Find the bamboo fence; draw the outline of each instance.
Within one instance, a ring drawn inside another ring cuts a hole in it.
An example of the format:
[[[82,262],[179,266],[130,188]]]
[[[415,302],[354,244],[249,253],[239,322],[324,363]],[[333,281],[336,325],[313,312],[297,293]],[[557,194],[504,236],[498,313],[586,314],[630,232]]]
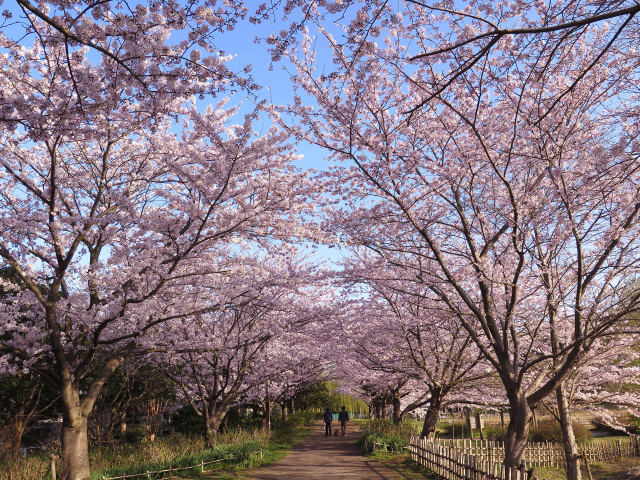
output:
[[[638,436],[631,436],[624,440],[583,442],[578,443],[578,449],[581,455],[585,456],[588,461],[604,461],[615,458],[622,458],[640,455],[640,448]],[[437,439],[436,443],[449,446],[464,453],[478,456],[494,461],[500,461],[504,456],[504,442],[485,440],[455,439]],[[555,466],[564,465],[564,451],[561,443],[549,442],[528,442],[523,459],[530,466]]]
[[[411,457],[413,461],[434,472],[447,480],[539,480],[527,471],[526,462],[522,462],[518,468],[507,467],[501,463],[502,458],[493,460],[479,455],[473,455],[448,445],[432,442],[412,436],[409,448]]]
[[[429,441],[412,435],[409,448],[412,460],[449,480],[536,480],[532,473],[533,467],[546,467],[564,465],[564,451],[561,443],[550,442],[531,442],[527,444],[522,464],[517,468],[507,468],[502,463],[504,456],[504,442],[484,440],[456,439]],[[639,436],[631,436],[628,440],[586,442],[578,444],[580,456],[588,462],[606,460],[640,455]]]

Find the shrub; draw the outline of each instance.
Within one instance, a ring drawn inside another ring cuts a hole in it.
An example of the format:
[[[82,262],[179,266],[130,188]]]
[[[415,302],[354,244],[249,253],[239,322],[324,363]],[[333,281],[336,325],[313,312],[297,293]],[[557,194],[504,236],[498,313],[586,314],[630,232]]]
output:
[[[415,425],[411,423],[407,422],[399,424],[394,424],[390,420],[380,419],[370,421],[363,425],[362,430],[362,434],[358,441],[358,445],[363,452],[367,454],[371,453],[375,450],[381,448],[388,451],[402,451],[409,443],[410,436],[416,434]]]
[[[560,424],[554,420],[545,420],[540,422],[539,422],[537,427],[531,427],[529,435],[529,441],[538,442],[548,441],[551,442],[562,442],[562,436]],[[573,428],[576,441],[580,442],[585,441],[591,438],[591,434],[585,425],[577,423],[573,423]]]
[[[281,443],[289,443],[295,436],[301,426],[306,425],[312,425],[315,421],[315,412],[303,411],[301,412],[297,412],[288,416],[287,420],[283,422],[281,418],[272,425],[272,437],[274,441]]]
[[[504,441],[506,434],[506,427],[498,426],[489,426],[483,430],[483,434],[485,439],[500,441]]]
[[[173,416],[171,421],[174,431],[186,434],[195,434],[204,435],[204,421],[189,404],[177,410]]]
[[[135,425],[129,427],[123,435],[123,440],[127,443],[131,443],[133,444],[141,442],[148,437],[148,433],[147,428],[143,425]]]

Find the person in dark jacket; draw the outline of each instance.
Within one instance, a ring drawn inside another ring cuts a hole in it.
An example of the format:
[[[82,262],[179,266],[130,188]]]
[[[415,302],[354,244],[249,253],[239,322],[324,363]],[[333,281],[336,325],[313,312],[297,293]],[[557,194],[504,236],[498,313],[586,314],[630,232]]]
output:
[[[341,436],[345,436],[346,431],[347,423],[349,420],[349,416],[345,406],[342,406],[342,410],[339,414],[339,419],[341,426]]]
[[[327,407],[324,414],[325,432],[325,436],[331,436],[331,424],[333,416],[331,410]]]

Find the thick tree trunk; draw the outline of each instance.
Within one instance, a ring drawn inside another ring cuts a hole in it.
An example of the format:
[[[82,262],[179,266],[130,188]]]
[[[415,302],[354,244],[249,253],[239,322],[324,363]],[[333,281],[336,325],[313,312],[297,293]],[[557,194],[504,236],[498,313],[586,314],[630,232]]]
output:
[[[83,415],[79,407],[73,407],[63,414],[62,439],[62,463],[61,480],[90,480],[90,470],[88,448],[88,440],[87,417]]]
[[[54,355],[56,359],[56,368],[61,380],[59,385],[61,397],[63,418],[61,440],[61,457],[62,463],[61,480],[90,480],[90,469],[88,449],[88,424],[87,420],[106,382],[113,373],[124,361],[124,349],[106,361],[90,385],[82,401],[80,399],[80,390],[78,382],[70,370],[64,354],[64,348],[57,334],[57,323],[55,315],[55,308],[47,308],[47,322],[51,331],[50,336]]]
[[[505,445],[505,465],[512,467],[519,467],[526,447],[532,414],[525,395],[520,388],[508,391],[510,409],[509,413],[510,419],[506,434]]]
[[[294,398],[291,398],[289,401],[289,411],[291,415],[295,415],[296,411],[295,407],[295,403]]]
[[[204,435],[205,443],[205,448],[211,448],[216,442],[217,438],[217,434],[229,408],[225,406],[213,406],[208,408],[205,414],[205,431]]]
[[[271,430],[271,402],[269,398],[266,398],[264,402],[265,411],[263,419],[262,426],[264,430],[269,431]]]
[[[282,421],[285,422],[287,421],[288,417],[288,411],[287,402],[285,401],[283,401],[280,405],[282,413]]]
[[[26,426],[27,420],[22,411],[21,413],[14,418],[13,427],[13,437],[11,441],[12,458],[15,460],[19,456],[22,439]]]
[[[368,420],[372,420],[374,416],[374,409],[372,403],[368,403],[367,405],[368,409],[367,414],[367,418]]]
[[[381,407],[379,402],[376,402],[375,407],[375,417],[376,419],[380,419],[381,417]]]
[[[392,403],[393,407],[393,423],[395,424],[399,424],[402,422],[401,407],[401,402],[399,397],[395,396],[394,395]]]
[[[387,417],[387,402],[386,398],[383,398],[381,402],[381,418],[384,419]]]
[[[434,436],[437,422],[439,418],[439,414],[442,407],[442,396],[437,388],[432,392],[431,401],[425,417],[421,434],[422,438],[432,439]]]
[[[578,449],[572,425],[572,420],[569,402],[564,389],[564,384],[562,383],[556,387],[556,397],[562,434],[562,440],[565,457],[567,480],[581,480],[581,474],[578,459]]]

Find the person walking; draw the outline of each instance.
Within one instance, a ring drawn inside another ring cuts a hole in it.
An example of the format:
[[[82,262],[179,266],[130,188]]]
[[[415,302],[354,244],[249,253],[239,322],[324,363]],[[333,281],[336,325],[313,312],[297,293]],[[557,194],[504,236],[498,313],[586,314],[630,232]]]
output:
[[[325,436],[331,436],[331,424],[333,417],[331,410],[327,407],[324,414],[325,432]]]
[[[347,423],[349,420],[349,416],[345,406],[342,406],[342,409],[339,414],[339,419],[341,427],[341,435],[345,437],[346,431]]]

